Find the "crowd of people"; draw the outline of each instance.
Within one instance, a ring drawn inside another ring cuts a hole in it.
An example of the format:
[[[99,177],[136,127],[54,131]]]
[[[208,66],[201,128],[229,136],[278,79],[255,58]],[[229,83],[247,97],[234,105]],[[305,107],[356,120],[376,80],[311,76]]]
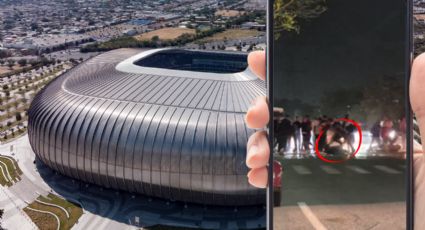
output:
[[[312,119],[307,115],[302,117],[296,116],[292,119],[288,116],[279,116],[274,122],[274,129],[277,152],[280,154],[291,153],[304,153],[306,154],[313,153],[317,150],[326,155],[337,157],[348,157],[359,148],[358,140],[360,139],[358,129],[355,124],[351,120],[348,115],[341,119],[330,118],[325,115]],[[397,151],[404,148],[406,129],[406,124],[404,119],[393,121],[385,116],[377,121],[370,127],[366,130],[370,132],[371,140],[367,147],[368,152],[375,152],[380,150],[389,151]],[[364,129],[367,127],[360,127]]]
[[[399,120],[395,122],[387,117],[385,117],[381,120],[379,120],[374,123],[370,130],[372,137],[369,148],[370,151],[375,151],[383,149],[385,151],[397,151],[401,150],[402,152],[406,150],[406,120],[404,117]]]

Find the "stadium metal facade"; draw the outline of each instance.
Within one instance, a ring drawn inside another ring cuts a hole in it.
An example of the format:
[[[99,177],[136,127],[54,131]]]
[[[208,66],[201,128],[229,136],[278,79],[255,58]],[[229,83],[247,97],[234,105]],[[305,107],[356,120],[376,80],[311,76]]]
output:
[[[258,80],[246,66],[246,53],[215,52],[169,49],[142,50],[132,49],[121,49],[108,52],[90,59],[57,78],[45,87],[34,99],[29,110],[29,137],[32,148],[40,160],[53,169],[65,175],[94,184],[168,199],[208,204],[231,205],[243,205],[265,203],[265,191],[248,185],[246,174],[248,170],[245,164],[247,138],[254,132],[244,124],[244,115],[254,98],[265,93],[264,82]]]

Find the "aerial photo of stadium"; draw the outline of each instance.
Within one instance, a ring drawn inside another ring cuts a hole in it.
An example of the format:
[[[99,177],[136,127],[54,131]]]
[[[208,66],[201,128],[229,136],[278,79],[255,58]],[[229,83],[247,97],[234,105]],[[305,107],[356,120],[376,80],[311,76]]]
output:
[[[244,115],[254,98],[265,93],[265,85],[247,68],[246,53],[238,52],[210,51],[175,49],[119,49],[96,56],[70,70],[47,85],[35,98],[29,110],[28,134],[32,149],[43,163],[56,171],[73,178],[108,188],[123,190],[166,199],[204,204],[225,205],[225,206],[265,204],[265,190],[255,188],[248,184],[246,176],[248,169],[245,164],[247,138],[255,131],[247,128],[244,122]]]

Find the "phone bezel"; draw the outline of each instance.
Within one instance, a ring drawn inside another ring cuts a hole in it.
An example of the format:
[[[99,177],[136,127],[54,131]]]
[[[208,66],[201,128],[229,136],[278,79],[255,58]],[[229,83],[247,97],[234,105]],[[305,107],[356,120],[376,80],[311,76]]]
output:
[[[273,17],[274,8],[273,10],[274,0],[267,0],[266,25],[266,84],[267,98],[269,106],[269,115],[270,121],[267,128],[267,132],[269,141],[269,147],[271,152],[268,163],[268,184],[266,194],[266,203],[267,207],[266,218],[266,225],[268,230],[273,230],[273,210],[274,206],[273,189],[273,152],[273,136],[271,135],[273,132],[273,106],[274,108],[273,99],[273,87],[269,87],[273,84],[273,53],[271,52],[273,49],[273,26],[274,22]]]
[[[406,7],[408,12],[406,14],[406,28],[405,37],[406,41],[405,56],[405,66],[406,70],[405,77],[405,111],[407,124],[406,141],[407,142],[406,149],[406,229],[414,229],[414,199],[413,188],[414,184],[413,165],[413,113],[411,109],[409,95],[409,86],[411,70],[413,59],[413,0],[406,0]],[[273,156],[272,152],[274,147],[273,142],[273,109],[274,105],[273,100],[273,87],[269,87],[273,85],[273,39],[274,41],[273,26],[274,22],[273,18],[274,8],[273,10],[274,0],[267,0],[267,7],[266,20],[267,24],[266,31],[267,36],[266,55],[266,81],[267,97],[269,105],[269,113],[270,121],[267,128],[270,150],[271,152],[268,164],[268,177],[267,196],[266,200],[267,204],[267,212],[266,225],[268,230],[273,230],[273,211],[274,205],[273,194]]]

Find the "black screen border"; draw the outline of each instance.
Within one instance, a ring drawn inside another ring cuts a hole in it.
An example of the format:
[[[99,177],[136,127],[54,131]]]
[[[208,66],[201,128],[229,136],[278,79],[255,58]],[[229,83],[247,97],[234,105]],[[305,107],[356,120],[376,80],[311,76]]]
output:
[[[405,110],[407,125],[406,140],[407,142],[406,151],[406,229],[410,230],[414,229],[414,193],[413,188],[414,184],[413,167],[413,113],[411,109],[409,95],[409,86],[411,70],[411,66],[413,61],[413,0],[404,0],[406,4],[406,26],[405,37],[406,41],[405,52],[405,61],[404,65],[406,70],[404,79],[405,81]],[[267,127],[270,151],[273,151],[273,136],[274,130],[273,123],[273,109],[274,105],[273,98],[273,71],[273,47],[274,35],[273,31],[274,19],[274,0],[267,0],[267,26],[266,31],[267,35],[266,56],[266,81],[267,97],[269,105],[269,113],[270,121]],[[271,152],[268,164],[268,178],[267,195],[266,199],[267,203],[267,212],[266,225],[268,230],[273,230],[273,210],[274,206],[273,191],[273,164],[274,158]]]

